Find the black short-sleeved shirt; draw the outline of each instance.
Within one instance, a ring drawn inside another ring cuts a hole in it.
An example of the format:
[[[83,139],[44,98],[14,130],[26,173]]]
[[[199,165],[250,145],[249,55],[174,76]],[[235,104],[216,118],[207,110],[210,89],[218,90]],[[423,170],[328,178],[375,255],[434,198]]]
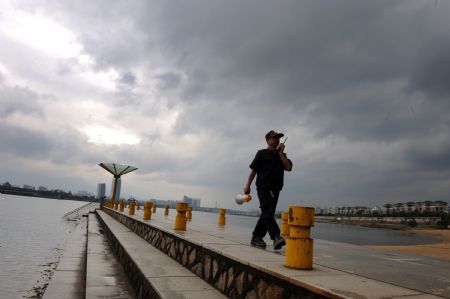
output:
[[[257,189],[276,190],[281,190],[283,186],[284,172],[284,167],[280,158],[278,151],[272,151],[268,149],[262,149],[257,152],[253,161],[249,166],[251,169],[255,170],[257,174],[256,183]],[[291,164],[292,166],[292,161],[288,159]]]

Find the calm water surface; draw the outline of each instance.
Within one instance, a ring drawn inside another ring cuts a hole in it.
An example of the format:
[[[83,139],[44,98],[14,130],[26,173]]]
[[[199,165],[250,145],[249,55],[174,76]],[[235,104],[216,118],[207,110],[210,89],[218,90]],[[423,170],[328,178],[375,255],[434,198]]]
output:
[[[359,245],[404,245],[427,244],[439,242],[441,240],[431,237],[418,235],[408,232],[385,229],[371,228],[361,227],[353,225],[349,225],[328,223],[315,223],[315,226],[311,228],[311,234],[313,239],[320,239],[338,242],[349,243]],[[237,215],[227,215],[227,225],[231,225],[249,228],[253,229],[256,224],[258,218],[254,217],[241,216]],[[217,214],[194,211],[195,215],[195,221],[207,223],[217,223]],[[282,222],[279,218],[277,221],[280,227]]]
[[[30,295],[29,291],[41,279],[41,272],[48,270],[50,263],[54,263],[61,252],[66,238],[74,227],[74,223],[63,221],[61,217],[66,213],[86,203],[83,202],[18,196],[0,194],[0,298],[19,298]]]

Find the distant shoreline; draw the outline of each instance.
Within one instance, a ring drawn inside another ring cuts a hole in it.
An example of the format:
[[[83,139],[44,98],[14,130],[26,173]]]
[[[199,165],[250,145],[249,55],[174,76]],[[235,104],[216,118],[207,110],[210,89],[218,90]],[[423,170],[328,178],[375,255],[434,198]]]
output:
[[[19,196],[33,197],[42,198],[54,199],[61,200],[65,200],[84,201],[92,201],[92,199],[90,198],[82,198],[78,197],[68,198],[62,198],[54,196],[50,196],[41,194],[34,192],[28,192],[12,190],[0,190],[0,193],[3,194]]]
[[[441,217],[407,217],[403,216],[395,217],[388,217],[396,220],[392,221],[385,221],[386,217],[379,219],[370,219],[362,217],[361,218],[355,217],[351,217],[350,219],[346,219],[336,220],[335,218],[319,216],[316,216],[316,222],[323,223],[343,224],[348,225],[353,225],[370,228],[388,229],[393,230],[407,231],[411,231],[415,229],[438,229],[437,222]],[[417,220],[417,227],[413,228],[407,225],[407,221],[412,219]]]

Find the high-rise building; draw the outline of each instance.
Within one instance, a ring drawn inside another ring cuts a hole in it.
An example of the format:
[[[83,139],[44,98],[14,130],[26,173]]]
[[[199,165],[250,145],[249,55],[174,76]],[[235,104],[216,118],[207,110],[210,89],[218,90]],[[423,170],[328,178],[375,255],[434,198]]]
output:
[[[97,197],[95,198],[100,199],[101,199],[105,197],[106,193],[106,184],[104,183],[99,183],[97,187]]]
[[[192,198],[185,195],[183,197],[183,202],[184,202],[188,203],[191,207],[196,208],[200,207],[201,199],[197,198]]]

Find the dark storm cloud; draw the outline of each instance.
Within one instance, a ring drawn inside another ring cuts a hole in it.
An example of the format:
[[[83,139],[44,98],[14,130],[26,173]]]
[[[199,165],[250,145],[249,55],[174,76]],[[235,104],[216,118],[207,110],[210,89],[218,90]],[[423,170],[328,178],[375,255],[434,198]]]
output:
[[[9,125],[4,122],[0,122],[0,135],[2,139],[0,146],[0,152],[16,155],[26,159],[51,160],[59,164],[65,164],[75,160],[79,161],[80,157],[80,139],[76,133],[66,130],[58,132],[44,132],[40,130],[33,130],[17,126]],[[81,159],[88,159],[88,156]]]
[[[443,130],[443,125],[448,124],[450,117],[442,112],[443,106],[427,99],[410,97],[398,92],[398,87],[391,87],[387,84],[377,85],[373,88],[369,87],[365,88],[365,95],[347,93],[337,94],[330,101],[325,100],[317,103],[315,108],[309,112],[308,125],[315,129],[320,138],[330,135],[339,135],[344,136],[350,140],[356,140],[388,142],[406,138],[413,138],[427,134],[432,131]]]
[[[374,4],[351,1],[337,3],[323,2],[287,2],[283,3],[267,2],[261,5],[257,2],[244,5],[238,2],[213,2],[206,5],[201,2],[181,2],[174,5],[154,0],[143,7],[139,4],[119,5],[110,4],[107,12],[103,10],[103,5],[98,3],[86,10],[83,6],[70,4],[69,9],[95,17],[97,30],[81,30],[81,36],[87,52],[95,57],[100,67],[131,65],[157,52],[187,73],[192,83],[186,91],[195,95],[208,90],[205,84],[202,88],[199,83],[210,77],[216,78],[210,82],[216,88],[210,92],[217,92],[217,88],[225,88],[215,83],[217,79],[227,83],[229,93],[236,89],[228,87],[243,85],[248,88],[259,82],[269,83],[267,89],[283,94],[282,99],[299,100],[298,93],[311,92],[315,93],[345,87],[356,82],[383,80],[398,76],[408,54],[391,47],[395,32],[404,30],[415,20],[401,19],[395,14],[385,13],[402,6],[383,1]],[[129,13],[121,16],[124,21],[111,28],[120,8]],[[131,32],[144,37],[139,45]],[[202,77],[197,75],[201,69]],[[321,18],[312,17],[321,14]],[[79,24],[83,28],[88,24]]]
[[[302,164],[299,176],[286,176],[285,181],[286,186],[296,185],[298,188],[286,188],[283,195],[284,199],[295,199],[300,200],[306,205],[327,207],[339,205],[350,205],[367,206],[382,205],[386,203],[391,203],[411,201],[420,201],[426,198],[430,200],[446,200],[441,192],[435,192],[434,188],[430,187],[430,182],[434,181],[437,177],[424,175],[422,170],[415,171],[393,167],[387,170],[381,170],[374,168],[369,169],[353,162],[344,163],[312,163]],[[441,180],[443,176],[438,176],[437,181]]]
[[[160,74],[155,76],[155,77],[159,82],[159,89],[163,91],[168,90],[176,89],[181,83],[182,78],[181,78],[180,74],[175,73],[171,72],[165,72],[167,73]]]
[[[74,58],[71,58],[67,59],[61,59],[58,63],[56,67],[56,71],[58,75],[64,76],[73,73],[76,69],[80,68],[79,62]]]
[[[3,84],[0,79],[0,119],[5,117],[15,112],[18,112],[28,114],[42,115],[43,109],[38,103],[39,96],[34,92],[29,89],[21,87],[10,87]]]
[[[5,124],[0,124],[0,134],[2,141],[0,144],[0,152],[6,152],[14,154],[21,156],[25,158],[30,158],[45,159],[48,153],[51,149],[52,141],[48,137],[26,129],[16,127],[12,127]]]
[[[135,75],[130,71],[126,71],[128,72],[125,72],[121,75],[120,82],[128,85],[133,86],[135,85],[136,81],[137,80]]]
[[[450,93],[450,41],[447,34],[447,36],[431,41],[431,43],[426,45],[418,52],[416,61],[413,66],[408,87],[408,90],[412,92],[416,91],[423,92],[433,101],[449,101]]]
[[[181,3],[175,7],[164,7],[160,10],[161,16],[154,18],[143,18],[141,28],[146,28],[155,26],[163,32],[158,40],[166,54],[189,72],[197,67],[206,66],[205,72],[207,77],[221,78],[233,82],[245,81],[250,86],[262,80],[267,82],[270,88],[282,93],[284,97],[292,95],[294,101],[298,100],[298,93],[312,92],[314,93],[341,88],[360,82],[386,80],[401,75],[402,69],[398,67],[405,64],[405,54],[398,48],[389,47],[394,34],[391,27],[400,27],[399,32],[408,26],[410,22],[397,19],[398,15],[386,13],[398,6],[387,2],[372,4],[362,3],[357,1],[334,3],[320,2],[287,2],[283,3],[267,2],[262,5],[244,5],[234,2],[215,2],[210,5]],[[184,14],[188,8],[191,14]],[[312,17],[319,14],[320,18]],[[154,24],[155,19],[160,23]]]
[[[289,101],[295,104],[303,102],[302,98],[309,93],[322,94],[366,83],[375,83],[408,77],[407,70],[418,56],[417,49],[430,40],[426,36],[436,22],[445,25],[444,21],[432,19],[436,10],[431,1],[380,1],[372,2],[350,1],[307,1],[267,2],[263,3],[249,2],[244,5],[239,2],[211,2],[206,5],[202,2],[180,2],[175,5],[161,1],[146,2],[108,3],[108,10],[103,9],[107,3],[99,2],[88,7],[81,4],[64,4],[73,14],[69,14],[69,22],[75,22],[77,14],[83,14],[89,22],[77,24],[86,51],[95,57],[100,66],[120,67],[124,64],[135,65],[141,60],[149,64],[148,57],[157,52],[187,74],[189,82],[185,93],[191,97],[210,95],[226,88],[230,94],[237,89],[247,88],[264,83],[266,94],[277,95],[278,101]],[[438,10],[446,10],[449,4],[439,3]],[[141,37],[140,43],[133,42],[137,35]],[[60,10],[63,3],[53,2]],[[95,30],[84,30],[95,24]],[[208,97],[211,101],[217,97]]]
[[[158,27],[164,32],[159,39],[161,46],[187,75],[187,83],[181,98],[189,103],[201,100],[216,101],[239,99],[241,105],[257,87],[257,93],[252,100],[253,105],[266,106],[288,105],[295,111],[317,106],[311,113],[311,126],[321,137],[336,134],[355,140],[391,141],[428,132],[434,125],[430,113],[439,112],[432,109],[417,107],[417,101],[407,97],[406,88],[411,77],[409,85],[424,89],[422,76],[433,83],[428,85],[438,91],[444,87],[445,73],[435,72],[440,80],[434,80],[419,68],[416,74],[411,75],[407,72],[421,62],[420,56],[435,56],[433,52],[420,50],[430,41],[427,33],[442,20],[433,21],[434,13],[432,3],[403,1],[395,2],[385,1],[368,3],[349,1],[334,3],[317,1],[313,2],[266,3],[257,7],[237,5],[235,2],[196,8],[190,15],[182,14],[186,8],[183,3],[175,8],[158,10],[159,18],[140,19],[143,27],[152,27],[152,20],[158,19]],[[176,128],[188,130],[193,126],[206,127],[210,122],[211,110],[197,112],[200,116],[194,124],[185,122]],[[370,90],[370,94],[350,92],[357,88]],[[441,69],[445,71],[446,58],[437,60],[445,63]],[[444,3],[438,7],[445,10],[449,6]],[[213,128],[217,128],[217,123],[212,123]],[[392,85],[397,80],[399,85]]]
[[[412,169],[416,170],[422,170],[426,172],[431,171],[441,175],[446,175],[447,179],[450,172],[450,140],[449,139],[442,141],[435,141],[432,143],[424,144],[420,144],[419,146],[410,148],[406,154],[406,158],[408,161]]]
[[[135,74],[131,71],[124,71],[119,74],[119,78],[115,81],[117,82],[116,87],[117,88],[115,92],[107,96],[109,102],[113,104],[122,107],[131,106],[135,107],[140,104],[143,100],[143,95],[138,93],[134,91],[134,89],[137,83],[137,78]],[[120,117],[121,112],[119,109],[116,114],[118,115],[115,117]]]
[[[167,1],[89,1],[66,2],[46,0],[41,2],[46,12],[76,32],[86,54],[94,58],[97,69],[107,70],[113,68],[119,71],[118,91],[105,95],[117,109],[110,114],[114,120],[134,118],[133,110],[142,117],[157,117],[159,108],[165,105],[180,111],[172,132],[178,136],[191,134],[218,137],[189,160],[180,160],[153,147],[149,139],[162,137],[143,134],[144,151],[129,146],[129,151],[111,150],[110,157],[120,157],[142,165],[144,173],[160,172],[178,183],[232,188],[242,184],[248,169],[248,162],[258,148],[265,143],[259,138],[269,129],[288,130],[290,152],[296,158],[294,172],[287,176],[288,188],[285,194],[292,202],[299,198],[311,199],[310,205],[368,204],[402,199],[417,200],[432,193],[435,199],[445,195],[436,191],[433,175],[440,178],[449,172],[448,136],[436,141],[435,136],[446,136],[450,125],[449,102],[450,38],[448,34],[450,2],[434,1],[246,1],[179,1],[175,4]],[[69,61],[59,67],[62,74],[78,67]],[[313,148],[318,144],[325,144],[313,159],[308,156],[317,152],[303,150],[309,146]],[[360,143],[368,143],[364,153],[357,152]],[[157,79],[154,93],[144,93]],[[38,6],[37,1],[27,2],[31,10]],[[335,149],[338,159],[326,159]],[[223,159],[231,154],[234,160],[228,163]],[[382,158],[372,159],[379,152],[385,153]],[[363,156],[359,160],[346,152]]]

